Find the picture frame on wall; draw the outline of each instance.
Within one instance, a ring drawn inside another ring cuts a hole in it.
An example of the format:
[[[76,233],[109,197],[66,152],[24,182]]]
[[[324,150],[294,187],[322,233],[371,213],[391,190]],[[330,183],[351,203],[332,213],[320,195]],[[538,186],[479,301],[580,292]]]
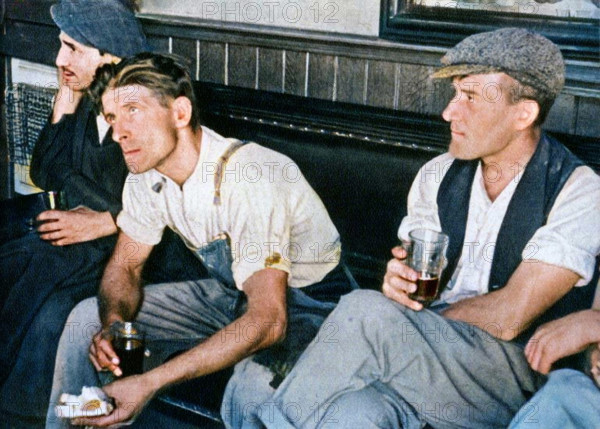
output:
[[[467,36],[478,32],[489,31],[502,27],[513,26],[527,28],[543,34],[558,44],[567,59],[599,61],[600,53],[600,0],[382,0],[382,8],[380,24],[380,38],[408,43],[436,44],[451,47]]]

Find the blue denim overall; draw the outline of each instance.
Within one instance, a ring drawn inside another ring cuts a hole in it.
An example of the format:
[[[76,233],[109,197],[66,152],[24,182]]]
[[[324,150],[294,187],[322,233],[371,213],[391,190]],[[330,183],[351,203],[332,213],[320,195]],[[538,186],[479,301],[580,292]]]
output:
[[[341,263],[318,283],[301,289],[293,288],[287,288],[287,300],[288,322],[286,336],[283,341],[267,349],[259,351],[254,357],[255,362],[267,367],[273,372],[274,376],[271,386],[276,387],[283,380],[301,353],[315,336],[324,320],[333,309],[341,296],[358,287],[349,272]],[[194,251],[195,255],[202,261],[211,277],[228,287],[238,292],[234,310],[238,317],[246,310],[247,304],[245,295],[236,288],[231,267],[233,261],[229,235],[223,230],[210,243]],[[244,143],[236,140],[219,159],[215,176],[215,192],[213,204],[217,206],[221,205],[221,198],[220,191],[224,168],[229,159]]]

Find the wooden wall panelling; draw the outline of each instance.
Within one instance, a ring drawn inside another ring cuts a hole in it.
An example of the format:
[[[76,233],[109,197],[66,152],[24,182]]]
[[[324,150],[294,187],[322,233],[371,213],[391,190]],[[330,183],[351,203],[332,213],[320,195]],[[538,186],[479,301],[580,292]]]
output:
[[[384,61],[368,61],[368,68],[366,104],[377,107],[393,108],[395,99],[396,89],[395,85],[396,67],[395,63]]]
[[[367,60],[342,56],[338,58],[337,79],[337,92],[336,101],[360,104],[364,104],[366,100],[366,80]]]
[[[148,35],[147,38],[148,43],[154,52],[165,53],[170,53],[170,37],[158,36]]]
[[[454,96],[454,88],[449,80],[445,79],[428,82],[428,85],[430,85],[432,89],[428,91],[427,98],[428,96],[428,111],[435,116],[441,116],[443,111]],[[428,72],[430,75],[433,71],[433,68],[429,68]]]
[[[429,86],[430,81],[428,77],[428,68],[420,65],[406,64],[400,64],[397,73],[398,80],[397,87],[399,90],[398,102],[397,109],[410,112],[427,113],[427,99],[432,97],[431,91],[434,89],[433,86]]]
[[[199,80],[202,81],[217,83],[222,84],[225,82],[225,44],[219,43],[200,41],[199,48]]]
[[[259,48],[258,60],[259,64],[258,69],[258,89],[280,93],[284,91],[283,83],[284,69],[284,51],[279,49]]]
[[[256,88],[257,78],[257,48],[252,46],[248,46],[233,44],[228,44],[228,54],[227,67],[228,79],[227,84],[229,85],[250,88]]]
[[[335,80],[336,59],[334,56],[318,54],[309,54],[308,69],[308,85],[307,96],[322,99],[333,100]]]
[[[196,40],[180,38],[172,38],[171,46],[171,50],[173,54],[179,55],[185,59],[189,64],[189,72],[193,79],[198,79],[198,73],[197,42]]]
[[[305,96],[305,86],[307,75],[306,63],[307,53],[298,51],[285,51],[284,78],[284,92],[288,94]]]

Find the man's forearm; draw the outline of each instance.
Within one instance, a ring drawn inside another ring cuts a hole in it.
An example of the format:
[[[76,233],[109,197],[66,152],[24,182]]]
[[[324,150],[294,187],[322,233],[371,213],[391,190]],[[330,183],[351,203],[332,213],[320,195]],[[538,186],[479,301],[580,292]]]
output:
[[[587,311],[589,318],[589,325],[588,327],[590,335],[590,344],[600,344],[600,308],[595,308]]]
[[[247,313],[219,331],[197,346],[143,375],[148,383],[155,392],[177,383],[208,374],[230,367],[259,350],[269,346],[282,339],[285,333],[285,321],[276,317],[255,317]],[[251,336],[238,334],[241,332],[252,332]]]
[[[442,314],[451,319],[460,320],[474,325],[486,331],[495,337],[508,341],[513,339],[526,329],[542,314],[546,311],[567,293],[580,278],[577,274],[567,269],[539,262],[537,263],[521,263],[504,288],[482,295],[465,299],[453,304]]]
[[[103,328],[107,328],[116,321],[129,321],[133,320],[141,303],[142,297],[141,288],[139,284],[139,277],[132,273],[122,267],[114,267],[110,262],[103,277],[98,296],[100,318]]]
[[[264,269],[254,274],[244,284],[244,290],[248,299],[248,309],[242,316],[215,333],[205,341],[187,352],[182,354],[144,375],[146,380],[155,392],[165,387],[179,382],[211,373],[231,366],[259,350],[267,347],[279,341],[285,336],[287,325],[286,296],[287,282],[287,273],[274,269]]]
[[[484,330],[493,336],[500,339],[507,340],[513,339],[529,325],[531,321],[521,320],[515,317],[515,313],[502,306],[502,301],[496,292],[465,299],[451,305],[443,312],[443,316],[450,319],[463,321]]]
[[[107,265],[100,285],[98,297],[100,317],[103,329],[108,328],[114,321],[133,321],[142,301],[141,272],[146,259],[153,247],[144,245],[133,240],[121,231],[112,256]]]

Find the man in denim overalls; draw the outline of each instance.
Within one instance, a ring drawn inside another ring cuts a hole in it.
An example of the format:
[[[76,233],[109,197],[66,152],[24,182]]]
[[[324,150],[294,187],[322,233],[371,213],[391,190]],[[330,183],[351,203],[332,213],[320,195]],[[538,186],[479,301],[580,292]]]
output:
[[[117,220],[120,231],[116,249],[102,279],[98,299],[85,300],[72,311],[60,342],[47,427],[67,426],[69,419],[57,419],[52,409],[61,393],[78,394],[82,386],[98,384],[96,371],[110,371],[118,378],[122,372],[107,333],[114,322],[135,320],[143,327],[155,359],[168,356],[184,343],[189,350],[141,375],[122,378],[104,387],[105,392],[115,400],[116,409],[108,416],[73,420],[74,424],[102,425],[123,422],[135,417],[158,391],[173,384],[227,368],[250,356],[267,369],[268,379],[255,381],[257,390],[277,385],[342,294],[351,290],[351,282],[340,263],[341,248],[338,234],[321,201],[289,158],[253,143],[243,145],[240,141],[224,138],[199,124],[191,80],[185,68],[170,57],[142,54],[118,64],[101,68],[91,89],[113,131],[113,139],[119,143],[131,173],[123,193],[124,207]],[[159,242],[165,226],[174,230],[206,265],[212,279],[140,287],[140,273],[152,246]],[[91,342],[81,328],[92,324],[98,328]],[[242,426],[243,421],[229,423]]]

